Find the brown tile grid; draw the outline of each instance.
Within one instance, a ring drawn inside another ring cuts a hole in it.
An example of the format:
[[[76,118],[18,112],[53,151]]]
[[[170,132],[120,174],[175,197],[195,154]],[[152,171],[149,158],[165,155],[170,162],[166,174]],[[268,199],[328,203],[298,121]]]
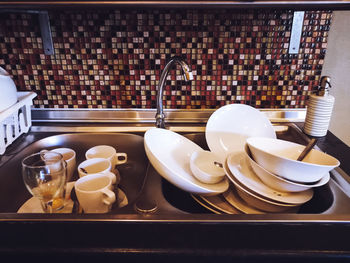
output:
[[[0,65],[12,74],[19,90],[34,90],[38,95],[34,102],[36,107],[57,108],[155,108],[157,84],[162,70],[170,57],[176,55],[184,56],[191,65],[195,78],[192,82],[188,83],[182,80],[180,69],[175,67],[168,78],[164,96],[166,108],[215,108],[228,103],[245,103],[258,108],[295,108],[304,107],[307,97],[319,81],[327,45],[327,39],[332,13],[328,11],[306,11],[299,54],[294,55],[288,54],[288,50],[292,24],[293,12],[289,10],[178,10],[174,11],[162,10],[130,11],[120,10],[97,10],[95,11],[49,11],[55,54],[50,56],[43,53],[40,29],[36,15],[16,13],[2,14],[0,24]]]

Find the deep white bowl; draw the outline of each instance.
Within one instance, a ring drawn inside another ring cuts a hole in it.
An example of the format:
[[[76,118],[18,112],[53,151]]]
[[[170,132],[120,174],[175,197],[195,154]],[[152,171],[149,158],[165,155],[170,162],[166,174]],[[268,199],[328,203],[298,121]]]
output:
[[[255,173],[260,179],[264,184],[278,191],[287,192],[299,192],[307,190],[311,188],[319,187],[327,183],[330,178],[330,174],[328,173],[324,176],[320,180],[313,184],[304,184],[290,181],[286,179],[276,175],[268,171],[261,166],[253,160],[250,154],[248,146],[246,148],[246,155],[252,168]]]
[[[144,145],[147,157],[155,169],[162,177],[182,190],[195,194],[206,195],[213,195],[223,193],[228,189],[229,185],[228,179],[226,178],[215,184],[207,184],[200,181],[193,176],[190,167],[190,159],[193,153],[199,151],[204,151],[201,147],[185,137],[175,132],[166,129],[152,128],[147,130],[144,136]]]
[[[220,108],[213,113],[207,121],[205,135],[208,146],[211,152],[215,153],[219,157],[221,162],[223,163],[229,153],[236,151],[240,152],[244,151],[245,142],[247,138],[254,136],[276,138],[276,133],[269,119],[262,113],[258,110],[250,106],[243,104],[229,104]]]
[[[339,165],[340,163],[337,159],[327,154],[313,148],[303,161],[298,161],[296,160],[306,146],[299,144],[284,140],[259,137],[252,137],[247,139],[247,143],[251,152],[253,159],[260,165],[270,172],[287,179],[293,181],[300,183],[314,183],[318,181],[323,177],[331,170]]]
[[[12,79],[7,71],[0,67],[0,112],[1,112],[7,109],[13,105],[17,102],[17,90],[13,80]]]
[[[211,184],[217,183],[225,177],[225,173],[221,163],[218,162],[218,157],[210,151],[195,151],[191,156],[190,163],[190,167],[193,174],[198,180],[204,183]]]

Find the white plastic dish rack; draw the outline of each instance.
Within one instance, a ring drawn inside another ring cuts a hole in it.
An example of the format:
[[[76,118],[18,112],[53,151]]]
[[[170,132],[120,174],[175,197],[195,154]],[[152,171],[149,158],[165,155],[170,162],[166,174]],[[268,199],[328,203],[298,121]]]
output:
[[[13,143],[21,134],[28,132],[32,124],[31,119],[31,107],[33,98],[37,96],[37,94],[33,92],[17,92],[18,102],[9,108],[1,112],[0,113],[0,155],[4,154],[6,147]]]

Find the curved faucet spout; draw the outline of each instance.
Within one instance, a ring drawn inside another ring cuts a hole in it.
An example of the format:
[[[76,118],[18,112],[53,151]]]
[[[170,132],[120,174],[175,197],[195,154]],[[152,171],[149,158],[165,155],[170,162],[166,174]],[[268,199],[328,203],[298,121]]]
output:
[[[188,81],[193,80],[193,75],[191,69],[184,59],[180,57],[176,56],[173,56],[169,61],[164,68],[159,81],[157,96],[157,112],[155,118],[156,116],[156,127],[161,128],[165,128],[165,115],[163,111],[163,93],[166,80],[172,65],[176,63],[180,65],[181,66],[184,77],[185,80]]]

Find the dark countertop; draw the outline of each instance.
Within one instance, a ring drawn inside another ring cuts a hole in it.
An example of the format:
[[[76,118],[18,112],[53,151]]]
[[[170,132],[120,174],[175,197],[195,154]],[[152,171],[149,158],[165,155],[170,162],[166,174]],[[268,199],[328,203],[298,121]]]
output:
[[[266,222],[259,220],[248,222],[238,221],[217,222],[213,221],[193,222],[175,222],[171,220],[159,222],[151,221],[147,222],[147,214],[144,221],[135,221],[131,215],[130,220],[110,221],[87,220],[78,222],[62,220],[58,222],[46,221],[39,216],[30,221],[6,220],[6,215],[0,222],[0,256],[12,261],[26,260],[72,262],[79,262],[85,260],[123,262],[146,260],[150,262],[176,262],[180,261],[209,262],[217,261],[228,262],[345,262],[350,260],[350,222],[344,218],[335,223],[324,221],[317,222],[310,220],[299,223],[279,221]],[[341,162],[341,168],[350,175],[350,149],[329,131],[326,137],[320,138],[317,145],[324,151],[338,158]]]

